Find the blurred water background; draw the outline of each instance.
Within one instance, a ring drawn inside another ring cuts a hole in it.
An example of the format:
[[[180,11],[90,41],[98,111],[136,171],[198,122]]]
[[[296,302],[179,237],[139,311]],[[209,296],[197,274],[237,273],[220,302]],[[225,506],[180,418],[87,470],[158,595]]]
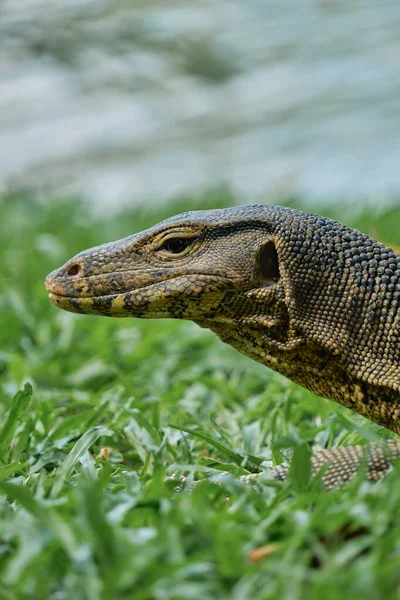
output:
[[[119,207],[128,202],[160,202],[181,194],[195,195],[224,184],[244,202],[263,201],[294,195],[314,203],[335,201],[385,203],[400,198],[400,0],[320,0],[142,0],[1,0],[0,5],[0,185],[32,190],[47,198],[69,193],[83,196],[97,207]]]

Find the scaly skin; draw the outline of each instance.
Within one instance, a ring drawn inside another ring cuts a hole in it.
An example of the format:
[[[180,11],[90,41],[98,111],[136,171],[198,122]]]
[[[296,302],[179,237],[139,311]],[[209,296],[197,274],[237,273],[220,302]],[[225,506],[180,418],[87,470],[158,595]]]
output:
[[[336,401],[396,433],[400,433],[400,255],[365,235],[329,219],[287,208],[254,205],[218,210],[188,212],[169,219],[144,232],[82,252],[47,277],[46,284],[51,300],[60,308],[74,312],[116,317],[171,318],[188,319],[214,331],[221,339],[249,357],[270,367],[320,396]],[[341,449],[340,456],[333,451],[314,454],[314,468],[328,460],[332,466],[324,478],[329,488],[354,473],[361,449]],[[376,479],[388,469],[385,453],[371,445],[369,478]],[[390,454],[400,455],[400,445],[397,441],[390,444]],[[284,469],[276,468],[276,477],[284,477]]]

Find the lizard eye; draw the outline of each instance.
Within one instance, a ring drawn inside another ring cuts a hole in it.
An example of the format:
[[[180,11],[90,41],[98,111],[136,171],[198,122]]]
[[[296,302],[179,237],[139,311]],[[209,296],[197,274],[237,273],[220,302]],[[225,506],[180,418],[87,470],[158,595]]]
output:
[[[193,243],[193,239],[187,238],[168,238],[164,243],[160,249],[168,252],[171,254],[180,254]]]

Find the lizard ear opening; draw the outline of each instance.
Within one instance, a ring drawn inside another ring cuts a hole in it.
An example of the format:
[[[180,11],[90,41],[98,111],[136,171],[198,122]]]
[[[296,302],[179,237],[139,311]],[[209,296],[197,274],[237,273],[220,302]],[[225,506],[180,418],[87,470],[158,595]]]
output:
[[[279,281],[280,277],[279,262],[278,256],[275,245],[272,240],[263,246],[259,254],[259,267],[262,275],[265,281],[270,283]]]

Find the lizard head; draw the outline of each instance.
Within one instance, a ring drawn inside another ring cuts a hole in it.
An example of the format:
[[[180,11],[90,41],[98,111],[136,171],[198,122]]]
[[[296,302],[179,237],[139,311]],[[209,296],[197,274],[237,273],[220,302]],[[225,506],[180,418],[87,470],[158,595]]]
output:
[[[274,241],[272,224],[266,219],[260,219],[260,207],[253,206],[209,211],[192,211],[164,221],[152,228],[119,241],[106,244],[81,252],[47,277],[46,285],[51,301],[59,307],[68,311],[117,317],[174,318],[190,319],[206,326],[213,322],[256,318],[263,313],[265,301],[271,300],[278,291],[280,275],[278,252]]]
[[[188,319],[212,330],[223,340],[247,356],[269,366],[318,394],[338,401],[379,423],[399,431],[399,412],[392,400],[400,395],[399,358],[400,255],[367,236],[329,219],[287,208],[254,205],[228,209],[189,212],[167,220],[146,231],[81,252],[47,277],[46,286],[52,301],[59,307],[68,311],[118,317],[171,318]]]

